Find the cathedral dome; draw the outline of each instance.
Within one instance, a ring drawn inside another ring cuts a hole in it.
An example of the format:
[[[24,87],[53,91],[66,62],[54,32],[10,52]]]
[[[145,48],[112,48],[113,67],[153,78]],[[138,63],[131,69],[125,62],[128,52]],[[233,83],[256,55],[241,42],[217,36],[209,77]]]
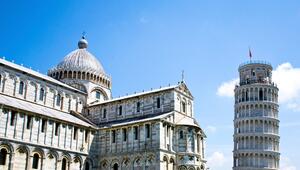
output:
[[[77,71],[82,71],[89,72],[95,74],[103,74],[105,73],[103,68],[101,64],[96,58],[94,55],[87,51],[88,42],[87,41],[84,36],[78,43],[78,49],[75,50],[70,53],[64,57],[63,61],[62,61],[53,69],[58,70]]]
[[[48,71],[48,75],[58,80],[62,80],[64,83],[65,81],[64,80],[86,80],[91,81],[95,83],[103,85],[106,87],[110,88],[110,80],[111,78],[107,75],[106,74],[101,64],[94,55],[90,53],[87,49],[88,45],[88,43],[84,36],[79,40],[78,45],[78,49],[75,50],[66,55],[62,61],[56,66]]]

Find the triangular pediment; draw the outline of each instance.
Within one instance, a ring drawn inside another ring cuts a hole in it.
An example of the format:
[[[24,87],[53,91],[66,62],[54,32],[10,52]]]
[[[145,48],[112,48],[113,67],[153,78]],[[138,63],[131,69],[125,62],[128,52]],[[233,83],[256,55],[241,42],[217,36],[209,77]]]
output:
[[[186,95],[191,97],[192,99],[193,97],[193,96],[191,92],[187,86],[185,82],[180,82],[180,83],[177,88],[178,90]]]

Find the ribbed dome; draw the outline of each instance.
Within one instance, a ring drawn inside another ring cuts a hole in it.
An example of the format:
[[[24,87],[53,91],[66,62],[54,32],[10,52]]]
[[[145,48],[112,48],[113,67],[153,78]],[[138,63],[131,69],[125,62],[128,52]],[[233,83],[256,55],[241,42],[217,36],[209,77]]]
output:
[[[59,63],[56,67],[57,70],[63,70],[80,71],[84,71],[97,74],[105,73],[103,68],[99,61],[90,53],[85,49],[77,49],[68,54],[63,60],[63,61]]]
[[[86,37],[82,37],[82,38],[78,43],[78,49],[75,50],[70,53],[64,57],[63,61],[62,61],[55,67],[51,70],[70,71],[76,71],[87,72],[97,74],[105,74],[105,72],[102,66],[95,56],[86,50],[88,43],[85,38]]]

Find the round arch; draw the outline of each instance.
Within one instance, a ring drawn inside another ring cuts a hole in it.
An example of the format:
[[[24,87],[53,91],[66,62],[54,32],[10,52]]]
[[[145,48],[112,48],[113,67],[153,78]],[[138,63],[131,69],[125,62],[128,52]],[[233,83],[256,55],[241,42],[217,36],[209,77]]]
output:
[[[102,160],[100,164],[102,170],[103,169],[108,169],[109,168],[109,164],[107,160]]]
[[[28,147],[24,145],[19,145],[21,146],[17,147],[15,154],[15,159],[14,157],[15,161],[13,167],[13,169],[26,169],[27,161],[28,156],[30,155],[30,151]],[[32,164],[28,165],[31,166],[31,165]]]
[[[100,87],[95,87],[89,92],[92,93],[98,91],[100,91],[104,97],[104,100],[107,100],[108,98],[108,96],[106,92]]]
[[[179,166],[179,169],[177,170],[187,170],[187,167],[183,165]]]
[[[71,165],[71,169],[82,169],[82,164],[83,160],[82,160],[81,156],[77,155],[75,156],[74,157]]]

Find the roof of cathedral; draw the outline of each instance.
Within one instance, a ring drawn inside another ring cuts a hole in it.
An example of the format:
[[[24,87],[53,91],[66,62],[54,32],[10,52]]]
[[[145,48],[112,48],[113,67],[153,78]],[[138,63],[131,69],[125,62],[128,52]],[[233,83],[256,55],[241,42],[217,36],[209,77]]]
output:
[[[26,101],[12,97],[0,94],[0,104],[2,104],[11,107],[17,108],[20,110],[42,115],[56,119],[59,119],[64,121],[69,122],[80,125],[88,127],[93,127],[95,126],[75,116],[65,112],[60,111],[50,108],[40,105]]]
[[[71,90],[73,90],[77,92],[83,93],[85,93],[81,91],[68,85],[57,80],[48,76],[33,70],[17,64],[11,62],[4,59],[0,58],[0,64],[2,64],[9,67],[19,71],[24,72],[28,74],[39,78],[50,82],[56,84],[54,85],[59,85],[67,88]]]
[[[105,72],[101,64],[94,55],[90,53],[87,49],[88,45],[88,43],[84,36],[79,40],[78,45],[78,49],[74,50],[64,57],[63,61],[61,61],[58,65],[53,68],[49,70],[49,72],[66,71],[76,71],[87,72],[98,75],[101,74],[105,74]]]
[[[136,97],[146,95],[153,93],[162,92],[160,91],[165,91],[177,88],[182,86],[187,89],[186,90],[185,92],[186,92],[192,97],[193,97],[189,90],[187,88],[186,84],[183,82],[179,82],[178,84],[174,85],[170,85],[166,87],[162,87],[157,89],[153,89],[152,91],[152,89],[149,91],[145,91],[138,93],[133,94],[120,97],[100,102],[96,102],[89,105],[91,106],[95,106],[101,104],[109,103],[111,102],[118,101],[122,100]]]
[[[101,122],[98,126],[102,128],[108,128],[120,126],[131,124],[133,124],[139,122],[144,122],[153,120],[162,119],[174,113],[173,111],[169,112],[168,112],[156,114],[152,114],[146,115],[135,117],[124,119],[119,120],[111,121],[107,123],[103,122]]]
[[[130,98],[134,98],[135,97],[149,94],[159,92],[168,90],[173,89],[179,86],[179,83],[178,85],[174,85],[166,87],[161,88],[148,91],[137,93],[133,94],[120,97],[104,101],[100,102],[102,103],[97,102],[90,105],[90,106],[94,106],[99,104],[103,104],[112,102],[126,99]]]

